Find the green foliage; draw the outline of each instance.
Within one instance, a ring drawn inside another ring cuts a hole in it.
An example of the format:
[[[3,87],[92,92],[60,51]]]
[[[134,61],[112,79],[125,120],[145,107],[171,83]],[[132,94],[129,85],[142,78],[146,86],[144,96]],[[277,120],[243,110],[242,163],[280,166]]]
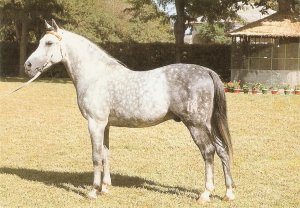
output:
[[[43,20],[48,19],[55,18],[62,27],[80,34],[96,42],[170,42],[174,40],[171,32],[171,28],[164,13],[158,10],[154,4],[147,4],[141,5],[139,13],[135,13],[128,10],[133,6],[125,0],[88,0],[84,1],[78,0],[17,0],[13,1],[5,0],[0,2],[0,11],[5,15],[1,15],[0,40],[12,41],[16,42],[19,38],[15,28],[24,13],[30,19],[29,25],[30,41],[35,41],[39,39],[43,32],[44,24]]]
[[[140,14],[133,14],[127,10],[131,6],[123,0],[105,1],[106,0],[94,1],[92,4],[88,4],[79,0],[71,0],[67,5],[67,9],[69,13],[64,21],[68,23],[64,26],[68,29],[76,32],[87,37],[93,41],[98,42],[154,42],[158,41],[163,42],[167,42],[172,41],[172,36],[169,29],[169,25],[157,21],[157,18],[153,18],[145,20],[145,16],[155,16],[156,10],[148,6],[143,6],[143,10]]]
[[[196,36],[194,37],[196,38],[200,41],[197,42],[213,43],[224,44],[230,44],[231,40],[226,34],[227,28],[226,30],[226,25],[222,24],[217,24],[203,23],[201,24],[195,28],[198,32]]]
[[[64,17],[67,24],[64,26],[68,29],[76,32],[87,37],[93,41],[98,42],[170,42],[174,40],[171,31],[171,26],[166,20],[165,16],[152,4],[144,4],[139,7],[139,11],[133,12],[131,9],[131,4],[127,3],[127,0],[116,0],[110,1],[102,0],[98,1],[88,0],[93,4],[86,4],[88,3],[77,0],[69,0],[66,6],[69,14]]]
[[[156,2],[164,8],[166,8],[168,4],[175,4],[177,9],[180,5],[184,5],[184,18],[186,23],[185,28],[188,26],[190,22],[195,20],[195,18],[201,16],[211,24],[222,19],[226,21],[228,19],[232,20],[237,19],[236,11],[241,8],[243,2],[245,4],[254,3],[258,6],[263,6],[262,13],[265,13],[268,8],[277,9],[278,5],[276,0],[187,0],[183,1],[177,0],[156,0]],[[208,41],[209,42],[217,42],[224,43],[231,41],[225,37],[224,32],[227,29],[223,26],[217,25],[211,25],[205,24],[201,26],[203,30],[202,34],[199,34],[200,38]],[[177,15],[175,15],[173,19],[178,19]],[[150,1],[148,0],[141,0],[144,1]],[[140,0],[135,1],[141,2]]]
[[[185,2],[184,0],[185,12],[185,18],[189,21],[190,21],[199,16],[202,16],[207,19],[211,22],[217,20],[224,19],[235,16],[235,12],[238,5],[239,0],[228,0],[224,1],[218,0],[186,0]],[[164,7],[165,9],[168,4],[176,4],[176,0],[157,0],[158,4]],[[243,2],[247,1],[248,0],[244,0]]]
[[[249,91],[250,86],[248,86],[252,84],[249,83],[244,83],[242,88],[244,88],[242,89],[247,91],[248,90]]]
[[[22,25],[25,21],[28,26],[28,32],[32,34],[29,35],[30,41],[35,41],[36,37],[40,36],[43,32],[43,19],[50,19],[56,16],[53,14],[60,14],[64,11],[63,5],[55,0],[2,0],[0,3],[1,20],[0,31],[0,40],[17,41],[21,38],[21,33]]]
[[[287,83],[283,83],[282,88],[285,90],[289,90],[290,89],[290,85]]]
[[[172,29],[166,14],[159,10],[156,4],[155,4],[150,0],[142,1],[128,0],[131,6],[125,10],[127,14],[131,16],[130,21],[129,29],[133,31],[132,37],[139,42],[155,42],[160,39],[162,42],[173,42],[174,38],[172,34]]]
[[[115,26],[114,24],[115,20],[112,14],[108,14],[108,12],[105,12],[105,5],[101,6],[103,1],[95,1],[91,0],[87,1],[73,0],[69,0],[64,3],[65,8],[66,12],[65,14],[57,18],[61,18],[59,22],[63,25],[64,28],[73,31],[82,35],[88,38],[93,41],[101,42],[108,41],[117,41],[120,39],[115,30]],[[63,0],[60,1],[64,2]]]
[[[278,10],[278,4],[277,0],[253,0],[249,1],[251,2],[258,6],[262,6],[264,7],[262,11],[264,14],[266,10],[270,8],[274,10]]]
[[[258,91],[261,90],[262,86],[262,84],[260,83],[252,83],[252,87],[251,85],[252,90]]]

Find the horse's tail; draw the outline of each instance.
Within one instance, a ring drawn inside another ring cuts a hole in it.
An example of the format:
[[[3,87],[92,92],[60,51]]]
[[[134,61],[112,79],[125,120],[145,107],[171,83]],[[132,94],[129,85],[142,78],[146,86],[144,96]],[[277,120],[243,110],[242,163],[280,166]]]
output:
[[[215,144],[224,148],[227,152],[229,156],[230,164],[232,163],[233,154],[233,150],[232,145],[230,132],[229,131],[227,113],[227,107],[225,94],[223,84],[218,76],[215,72],[211,71],[209,73],[213,81],[214,87],[214,103],[212,119],[211,124],[212,122],[212,133],[215,140]]]

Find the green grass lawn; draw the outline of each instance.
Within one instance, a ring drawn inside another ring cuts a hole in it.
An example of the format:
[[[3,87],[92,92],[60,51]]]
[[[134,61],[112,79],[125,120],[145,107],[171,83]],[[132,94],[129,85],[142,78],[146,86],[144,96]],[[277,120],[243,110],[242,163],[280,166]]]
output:
[[[206,205],[196,204],[197,195],[204,189],[204,163],[186,128],[180,123],[169,121],[154,127],[141,129],[111,128],[110,143],[112,183],[109,194],[92,201],[84,197],[91,188],[92,176],[91,146],[86,124],[77,107],[75,89],[69,81],[63,80],[34,82],[28,87],[9,96],[2,95],[20,85],[22,80],[1,80],[0,85],[0,141],[1,149],[0,172],[0,207],[173,207],[300,207],[300,96],[227,94],[228,102],[230,127],[233,139],[234,151],[234,165],[233,174],[236,185],[236,200],[232,202],[224,202],[220,199],[225,193],[224,181],[220,161],[216,156],[215,178],[216,186],[212,202]]]

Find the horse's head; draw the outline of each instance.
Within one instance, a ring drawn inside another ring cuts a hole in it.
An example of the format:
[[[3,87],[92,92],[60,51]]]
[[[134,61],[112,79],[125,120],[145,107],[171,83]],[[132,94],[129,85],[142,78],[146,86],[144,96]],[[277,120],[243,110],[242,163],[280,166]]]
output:
[[[26,61],[24,65],[25,69],[25,72],[30,76],[34,76],[39,72],[41,73],[45,71],[51,66],[54,64],[61,62],[63,59],[63,49],[61,44],[62,40],[62,32],[57,25],[53,19],[52,21],[52,26],[50,26],[45,20],[46,32],[45,34],[42,38],[39,43],[39,44],[38,48],[34,51]]]

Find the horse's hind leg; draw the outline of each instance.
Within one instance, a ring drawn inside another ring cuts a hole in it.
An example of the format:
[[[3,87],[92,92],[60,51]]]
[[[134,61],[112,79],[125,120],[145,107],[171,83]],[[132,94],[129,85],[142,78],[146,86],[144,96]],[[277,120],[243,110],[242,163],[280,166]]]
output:
[[[215,148],[212,142],[211,134],[209,130],[206,126],[199,125],[197,126],[193,125],[189,125],[185,124],[189,130],[194,141],[200,150],[200,151],[205,162],[205,190],[200,196],[198,200],[199,203],[203,203],[211,201],[210,200],[210,196],[214,189],[214,160]]]
[[[216,146],[216,151],[221,160],[224,174],[226,189],[226,193],[224,198],[223,199],[227,201],[236,199],[233,192],[234,184],[231,173],[230,166],[231,166],[230,161],[229,155],[224,146],[223,144],[222,146],[222,142],[216,142],[215,148]],[[217,136],[217,141],[222,141],[218,138]]]
[[[109,167],[109,126],[106,126],[104,133],[104,144],[103,161],[102,160],[103,168],[103,177],[102,184],[101,193],[108,193],[108,185],[111,185],[111,179]]]

